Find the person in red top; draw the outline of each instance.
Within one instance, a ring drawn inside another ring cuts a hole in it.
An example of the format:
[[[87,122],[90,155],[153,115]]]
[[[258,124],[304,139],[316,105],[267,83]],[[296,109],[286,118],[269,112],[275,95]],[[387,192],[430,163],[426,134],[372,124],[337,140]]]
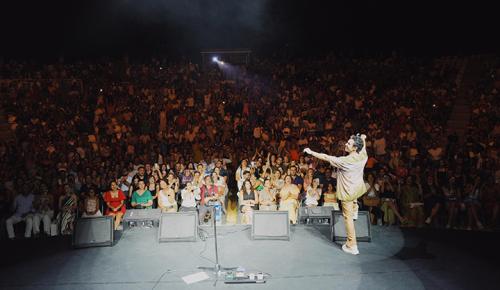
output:
[[[110,186],[111,188],[110,190],[104,193],[104,200],[106,203],[107,207],[106,211],[106,215],[113,216],[114,218],[114,227],[117,231],[126,210],[125,203],[126,198],[124,194],[118,187],[116,182],[112,181]]]
[[[201,224],[208,213],[212,211],[213,205],[217,204],[221,204],[219,199],[218,190],[217,186],[213,184],[213,181],[211,175],[204,176],[204,184],[201,188],[201,199],[199,207],[199,219]]]

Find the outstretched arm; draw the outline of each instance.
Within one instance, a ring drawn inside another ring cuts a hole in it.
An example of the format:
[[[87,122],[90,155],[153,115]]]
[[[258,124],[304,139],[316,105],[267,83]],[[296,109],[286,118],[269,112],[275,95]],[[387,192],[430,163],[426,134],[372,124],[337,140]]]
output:
[[[366,137],[368,137],[364,134],[362,134],[361,137],[363,141],[363,147],[360,153],[364,154],[368,154],[366,152]]]
[[[331,156],[322,153],[318,153],[314,151],[309,148],[305,148],[304,151],[304,152],[313,156],[321,160],[323,160],[329,162],[331,161]]]

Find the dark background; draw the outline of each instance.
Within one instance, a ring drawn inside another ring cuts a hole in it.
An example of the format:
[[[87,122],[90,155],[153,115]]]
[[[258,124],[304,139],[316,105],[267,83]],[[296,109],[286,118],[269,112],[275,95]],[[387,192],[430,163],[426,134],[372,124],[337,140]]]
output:
[[[427,3],[419,1],[374,1],[363,3],[359,1],[284,0],[99,0],[33,1],[3,1],[0,5],[1,17],[1,57],[52,57],[60,55],[82,57],[97,56],[148,55],[193,56],[203,49],[222,48],[249,48],[261,54],[277,52],[286,52],[293,56],[315,55],[330,51],[359,54],[389,53],[393,51],[404,54],[421,55],[488,53],[498,53],[499,13],[493,7],[475,2],[465,3]]]

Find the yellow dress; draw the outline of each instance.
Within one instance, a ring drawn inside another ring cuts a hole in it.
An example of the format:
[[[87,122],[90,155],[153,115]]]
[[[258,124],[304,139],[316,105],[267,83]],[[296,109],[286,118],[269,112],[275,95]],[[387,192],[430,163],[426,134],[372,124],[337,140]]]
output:
[[[289,184],[284,186],[281,190],[280,194],[282,198],[280,202],[280,211],[288,211],[289,215],[289,219],[293,224],[297,224],[298,207],[298,203],[299,189],[295,184]]]

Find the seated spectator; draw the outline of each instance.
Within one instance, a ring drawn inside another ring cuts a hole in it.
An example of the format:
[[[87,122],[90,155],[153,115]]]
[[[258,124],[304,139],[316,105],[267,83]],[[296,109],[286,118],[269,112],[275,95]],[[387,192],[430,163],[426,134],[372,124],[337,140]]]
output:
[[[258,209],[258,202],[259,198],[250,180],[245,180],[241,189],[238,194],[239,202],[239,209],[241,214],[242,212],[242,217],[241,222],[244,224],[252,224],[253,211]]]
[[[314,207],[318,206],[318,202],[321,196],[321,189],[319,186],[319,180],[320,179],[317,178],[313,179],[312,183],[306,190],[306,194],[304,203],[306,207]]]
[[[193,176],[191,172],[192,171],[187,168],[186,168],[180,178],[180,182],[182,187],[184,187],[188,184],[186,183],[192,182],[194,177]]]
[[[226,196],[228,192],[228,188],[224,177],[220,176],[219,173],[220,172],[218,168],[215,168],[211,175],[214,182],[214,185],[216,185],[218,189],[218,194],[222,203],[223,207],[224,207],[224,201]]]
[[[336,210],[340,210],[335,190],[333,183],[328,183],[323,193],[323,205],[321,206],[332,207]]]
[[[425,221],[426,224],[430,225],[434,219],[438,214],[443,206],[444,200],[442,190],[436,183],[433,177],[429,175],[427,178],[427,182],[422,185],[423,196],[424,202],[424,207],[425,213],[427,217]]]
[[[150,175],[148,184],[147,188],[151,195],[153,199],[153,206],[151,207],[157,207],[157,201],[158,195],[157,197],[158,192],[160,177],[159,179],[158,175],[156,171],[152,171],[154,172]]]
[[[467,214],[468,221],[467,230],[471,230],[473,223],[477,226],[477,229],[483,229],[483,226],[479,219],[480,211],[480,205],[481,207],[480,201],[482,189],[480,182],[480,177],[476,177],[473,184],[468,182],[465,186],[464,193],[464,202],[466,206]]]
[[[203,177],[199,171],[195,171],[193,175],[193,178],[192,185],[199,188],[203,185]]]
[[[284,179],[285,183],[283,187],[280,191],[280,203],[279,210],[284,211],[288,211],[289,215],[289,220],[292,224],[296,224],[297,222],[298,207],[299,205],[298,201],[300,190],[298,186],[292,183],[292,179],[290,175],[286,175]]]
[[[53,204],[54,206],[53,196],[48,194],[48,188],[44,185],[41,190],[41,194],[35,201],[35,209],[36,207],[35,213],[33,217],[33,233],[36,238],[40,233],[40,223],[42,220],[43,224],[44,232],[46,236],[50,236],[50,229],[52,218],[54,217],[54,213]]]
[[[188,182],[185,188],[181,190],[182,202],[181,206],[180,211],[194,211],[196,210],[197,202],[201,199],[200,194],[200,188],[195,186],[194,186],[192,182]]]
[[[245,179],[246,179],[244,175],[244,174],[247,170],[249,173],[250,169],[248,165],[248,160],[244,159],[241,162],[241,164],[237,169],[235,173],[235,178],[238,185],[242,184]],[[239,186],[239,189],[241,189],[241,186]]]
[[[104,200],[107,206],[106,215],[109,216],[113,216],[114,220],[114,230],[118,230],[122,219],[125,213],[126,209],[125,204],[126,198],[124,194],[118,187],[116,182],[112,181],[110,185],[110,190],[104,193]]]
[[[384,213],[384,223],[387,225],[393,225],[395,222],[394,215],[398,218],[400,223],[403,224],[406,222],[406,219],[402,216],[396,203],[397,199],[396,193],[390,181],[390,177],[388,175],[384,175],[382,179],[378,180],[381,185],[381,209]]]
[[[167,177],[166,182],[168,187],[172,189],[175,193],[178,201],[179,198],[178,195],[180,194],[180,190],[179,192],[180,186],[179,179],[175,176],[174,172],[171,170],[167,175]]]
[[[367,182],[365,182],[365,187],[366,185],[367,190],[366,194],[362,196],[363,205],[368,208],[370,215],[370,220],[372,224],[377,224],[382,225],[383,221],[383,213],[380,207],[381,203],[380,194],[380,185],[376,182],[373,174],[369,173],[367,176]]]
[[[242,189],[244,181],[249,180],[250,180],[251,176],[251,173],[250,168],[249,170],[245,170],[242,174],[242,178],[237,181],[238,191],[240,191]]]
[[[448,214],[446,228],[449,229],[454,226],[456,218],[458,215],[460,207],[459,201],[460,197],[459,191],[456,184],[454,176],[451,176],[447,184],[442,185],[443,196],[444,195],[445,208]],[[420,190],[421,192],[421,187],[418,183]]]
[[[401,205],[402,209],[404,215],[407,220],[407,224],[410,228],[416,226],[421,227],[423,224],[424,213],[423,208],[423,203],[422,188],[420,182],[414,182],[413,176],[408,176],[405,181],[405,184],[401,186],[401,184],[398,185],[400,194]]]
[[[78,204],[78,199],[72,188],[66,184],[64,187],[64,194],[59,199],[59,207],[60,211],[59,213],[59,217],[61,228],[61,235],[70,235],[73,233],[74,225],[74,221],[76,217],[77,206]]]
[[[100,210],[100,201],[93,188],[90,188],[88,194],[85,199],[83,205],[84,209],[83,210],[82,218],[98,217],[102,216],[102,214]]]
[[[276,170],[273,174],[271,180],[272,186],[277,192],[278,194],[280,190],[281,190],[285,183],[283,179],[282,180],[282,175],[280,170]]]
[[[138,185],[138,189],[133,192],[131,200],[131,206],[136,209],[151,209],[153,204],[153,198],[149,190],[146,189],[146,186],[144,181],[143,180],[139,180]]]
[[[276,192],[274,188],[272,188],[272,184],[270,179],[268,178],[269,179],[265,179],[263,188],[262,190],[258,192],[259,202],[259,210],[277,210],[276,196]]]
[[[306,190],[311,186],[314,178],[314,169],[310,168],[305,170],[307,172],[303,180],[303,188]],[[303,171],[301,170],[300,170],[301,172]]]
[[[25,232],[24,236],[27,238],[31,237],[32,228],[33,224],[33,211],[34,195],[30,191],[30,187],[26,184],[22,190],[22,194],[18,194],[15,198],[12,207],[14,213],[11,217],[6,220],[6,225],[8,236],[8,238],[12,240],[15,239],[15,235],[13,225],[23,221],[25,222]]]
[[[161,212],[177,212],[177,202],[175,199],[175,194],[174,190],[170,187],[168,187],[167,183],[161,179],[160,184],[160,189],[158,193],[158,206],[161,210]]]
[[[204,179],[204,184],[201,188],[201,199],[199,209],[199,217],[200,223],[207,222],[211,217],[212,210],[214,205],[221,205],[220,198],[218,194],[218,190],[217,186],[213,184],[212,176],[208,175]]]

